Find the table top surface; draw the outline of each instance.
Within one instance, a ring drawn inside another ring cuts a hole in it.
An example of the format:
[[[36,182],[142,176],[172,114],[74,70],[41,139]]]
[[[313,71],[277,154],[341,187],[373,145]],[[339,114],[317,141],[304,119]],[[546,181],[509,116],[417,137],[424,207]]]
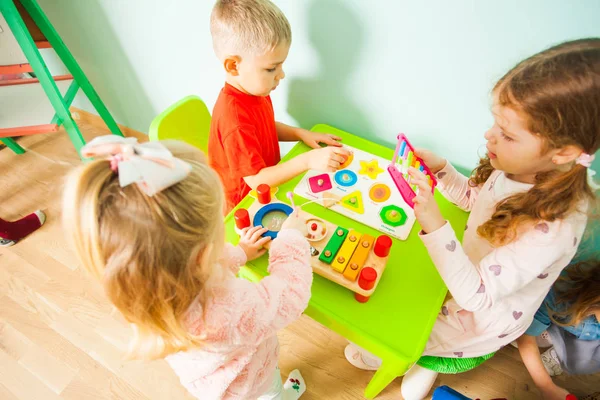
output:
[[[351,291],[315,274],[312,289],[312,294],[307,314],[319,322],[351,340],[356,341],[382,358],[388,353],[409,361],[418,359],[424,348],[447,291],[446,287],[438,273],[418,235],[420,227],[417,221],[406,241],[394,239],[389,261],[375,292],[367,303],[358,303]],[[343,143],[389,160],[393,157],[393,150],[321,123],[313,127],[313,131],[335,134],[341,137]],[[305,206],[303,210],[325,220],[346,228],[350,228],[377,237],[381,232],[313,203]],[[437,190],[435,197],[445,218],[449,221],[461,240],[468,215],[446,200]],[[276,196],[282,202],[289,204],[286,193],[293,190],[304,174],[300,175],[280,186]],[[268,260],[266,255],[247,264],[259,276],[265,276]],[[233,210],[225,219],[227,240],[235,244],[239,239],[234,230]],[[299,143],[284,157],[283,162],[309,150],[309,146]],[[248,208],[255,200],[247,195],[236,208]],[[295,196],[296,206],[305,203],[306,199]]]

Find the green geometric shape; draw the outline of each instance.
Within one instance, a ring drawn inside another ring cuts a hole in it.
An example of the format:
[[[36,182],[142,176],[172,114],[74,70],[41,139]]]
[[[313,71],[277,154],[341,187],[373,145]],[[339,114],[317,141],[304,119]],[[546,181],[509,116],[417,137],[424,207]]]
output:
[[[348,230],[344,228],[338,226],[335,230],[333,234],[319,257],[319,260],[327,264],[331,264],[336,255],[345,239],[348,233]],[[327,251],[331,254],[326,255]]]
[[[400,207],[393,205],[389,205],[382,208],[380,212],[380,217],[384,224],[394,227],[398,227],[404,225],[407,219],[407,216],[404,210]]]
[[[343,206],[359,214],[364,214],[364,208],[361,191],[356,191],[347,195],[342,198],[342,206]]]

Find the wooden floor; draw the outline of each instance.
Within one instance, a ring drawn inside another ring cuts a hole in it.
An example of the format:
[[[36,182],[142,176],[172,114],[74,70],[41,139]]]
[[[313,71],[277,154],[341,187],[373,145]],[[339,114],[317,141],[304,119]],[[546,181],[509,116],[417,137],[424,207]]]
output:
[[[122,317],[112,309],[95,283],[84,274],[63,239],[60,221],[60,198],[62,182],[66,173],[80,162],[66,134],[61,132],[24,138],[19,141],[27,150],[26,154],[17,156],[8,149],[0,150],[0,216],[5,219],[17,219],[37,209],[47,212],[48,220],[42,228],[14,247],[0,250],[0,400],[22,399],[41,400],[64,399],[191,399],[180,386],[176,377],[164,361],[150,362],[124,362],[121,357],[130,333]],[[280,366],[284,375],[295,367],[302,371],[308,386],[304,399],[362,399],[363,390],[374,373],[355,369],[346,362],[343,356],[345,340],[305,316],[280,333],[281,349]],[[437,383],[448,385],[474,398],[538,399],[538,395],[515,349],[509,346],[476,370],[461,375],[440,377]],[[582,377],[561,377],[556,380],[580,396],[600,388],[600,375]],[[396,379],[377,399],[400,399],[399,388],[400,379]],[[100,133],[95,128],[83,126],[84,135],[88,139]]]

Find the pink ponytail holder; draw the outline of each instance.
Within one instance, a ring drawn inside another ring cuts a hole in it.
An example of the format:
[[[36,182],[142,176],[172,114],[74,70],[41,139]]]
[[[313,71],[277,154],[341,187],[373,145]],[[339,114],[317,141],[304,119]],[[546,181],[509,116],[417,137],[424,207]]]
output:
[[[581,153],[581,155],[576,159],[576,163],[588,168],[591,167],[592,163],[595,159],[595,155],[593,153],[592,155],[585,153]]]

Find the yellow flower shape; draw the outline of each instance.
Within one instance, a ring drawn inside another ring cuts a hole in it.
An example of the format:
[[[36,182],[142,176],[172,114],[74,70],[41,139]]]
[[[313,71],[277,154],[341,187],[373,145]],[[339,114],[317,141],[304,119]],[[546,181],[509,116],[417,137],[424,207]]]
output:
[[[358,173],[362,175],[366,175],[370,177],[370,178],[374,180],[377,179],[378,175],[383,172],[385,171],[378,166],[378,161],[376,160],[371,160],[370,162],[362,161],[360,161],[361,168]]]

